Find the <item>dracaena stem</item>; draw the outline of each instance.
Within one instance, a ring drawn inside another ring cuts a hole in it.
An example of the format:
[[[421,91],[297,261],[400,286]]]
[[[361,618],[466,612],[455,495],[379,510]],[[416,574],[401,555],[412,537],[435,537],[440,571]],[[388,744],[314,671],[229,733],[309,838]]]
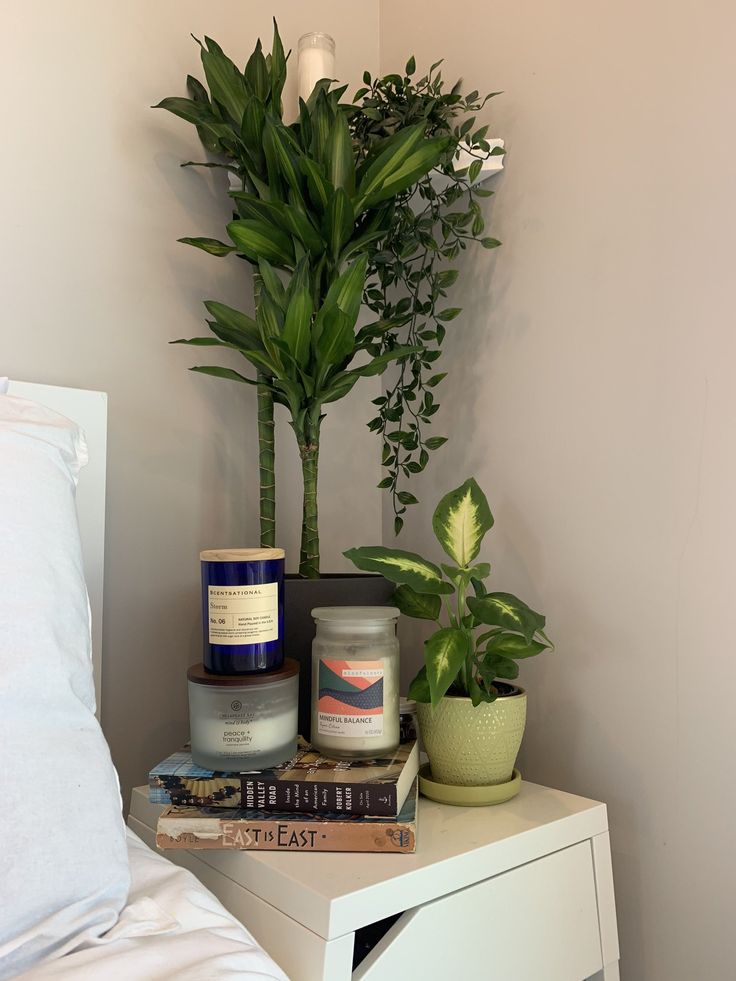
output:
[[[302,465],[303,483],[303,514],[299,574],[304,578],[319,578],[320,554],[318,523],[318,507],[317,494],[319,451],[319,425],[312,431],[307,430],[303,433],[298,433],[297,438]]]
[[[266,376],[259,372],[257,394],[258,416],[259,474],[260,543],[262,547],[275,547],[275,461],[274,438],[274,406],[272,394],[264,383]]]

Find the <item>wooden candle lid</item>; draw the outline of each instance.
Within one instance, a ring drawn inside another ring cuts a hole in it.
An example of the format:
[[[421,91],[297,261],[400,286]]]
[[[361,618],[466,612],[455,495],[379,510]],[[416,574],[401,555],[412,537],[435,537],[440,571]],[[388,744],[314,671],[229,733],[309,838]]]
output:
[[[229,549],[213,549],[200,551],[200,560],[210,562],[244,562],[271,561],[285,558],[285,551],[280,548],[233,548]]]

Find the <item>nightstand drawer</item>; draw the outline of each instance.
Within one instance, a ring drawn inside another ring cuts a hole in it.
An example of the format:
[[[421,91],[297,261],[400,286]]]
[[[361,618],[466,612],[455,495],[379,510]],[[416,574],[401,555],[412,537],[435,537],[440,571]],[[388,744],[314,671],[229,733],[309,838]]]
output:
[[[353,981],[394,981],[402,977],[420,977],[425,981],[446,981],[452,979],[477,981],[583,981],[603,968],[591,843],[580,843],[426,904],[404,914],[353,974]]]

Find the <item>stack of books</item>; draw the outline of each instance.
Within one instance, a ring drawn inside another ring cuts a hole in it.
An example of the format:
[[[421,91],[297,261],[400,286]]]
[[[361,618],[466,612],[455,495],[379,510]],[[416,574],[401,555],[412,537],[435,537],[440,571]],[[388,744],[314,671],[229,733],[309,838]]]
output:
[[[300,739],[298,750],[292,759],[273,769],[258,772],[224,773],[208,770],[194,764],[186,747],[162,762],[149,773],[149,796],[152,803],[168,805],[158,819],[157,844],[162,849],[208,849],[219,848],[268,850],[372,852],[415,852],[419,754],[416,739],[401,745],[392,757],[338,762],[324,757]]]

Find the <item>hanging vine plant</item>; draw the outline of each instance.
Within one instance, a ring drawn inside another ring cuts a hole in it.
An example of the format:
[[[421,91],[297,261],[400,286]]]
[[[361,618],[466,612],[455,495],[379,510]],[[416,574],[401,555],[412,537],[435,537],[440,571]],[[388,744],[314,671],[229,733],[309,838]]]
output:
[[[382,322],[400,321],[403,326],[388,331],[375,340],[371,353],[382,354],[401,344],[415,349],[401,360],[385,393],[375,399],[376,413],[367,426],[382,439],[382,464],[386,472],[379,485],[391,495],[396,535],[402,530],[406,509],[418,500],[405,486],[408,479],[426,468],[430,452],[442,446],[448,438],[428,432],[440,407],[435,391],[447,374],[436,370],[447,328],[462,310],[447,303],[448,290],[456,283],[460,271],[452,264],[471,242],[491,250],[502,243],[486,234],[480,201],[494,192],[473,185],[486,158],[505,152],[487,141],[488,125],[476,127],[476,115],[497,92],[482,97],[474,90],[463,96],[460,81],[447,90],[437,61],[425,75],[415,80],[416,66],[414,57],[407,62],[404,75],[391,74],[375,79],[366,71],[363,86],[355,95],[356,108],[350,123],[359,154],[369,155],[373,146],[403,128],[424,120],[427,135],[447,139],[448,147],[436,170],[423,176],[396,201],[393,218],[386,237],[371,257],[364,302]],[[434,179],[439,171],[445,187],[438,191]],[[459,150],[468,166],[458,167]]]

